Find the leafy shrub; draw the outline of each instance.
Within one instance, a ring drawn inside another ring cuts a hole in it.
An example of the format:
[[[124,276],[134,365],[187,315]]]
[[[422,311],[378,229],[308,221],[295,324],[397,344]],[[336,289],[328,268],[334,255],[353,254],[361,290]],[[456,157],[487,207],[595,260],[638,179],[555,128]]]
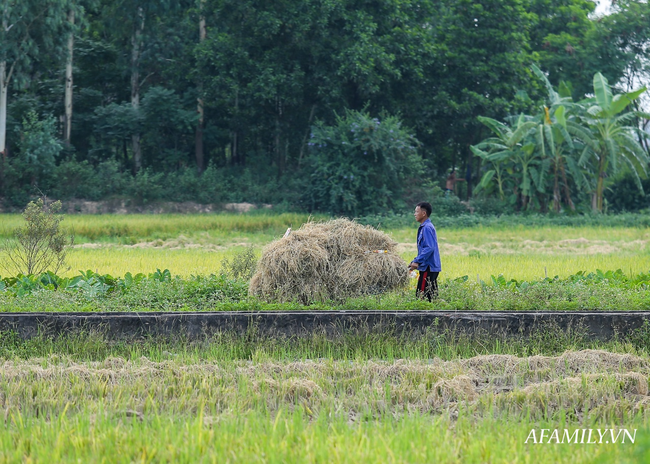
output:
[[[118,195],[126,193],[126,189],[132,178],[130,172],[121,170],[119,162],[112,158],[98,164],[95,169],[96,175],[96,182],[92,187],[97,193],[101,192],[101,199],[113,195]]]
[[[106,141],[113,140],[121,144],[127,138],[136,133],[141,132],[143,123],[142,114],[130,103],[125,102],[120,104],[113,102],[105,106],[97,106],[92,117],[95,135],[99,146],[106,145]]]
[[[615,183],[606,193],[608,210],[612,212],[635,212],[650,209],[650,178],[643,179],[641,183],[645,192],[640,192],[633,176],[628,174]]]
[[[470,200],[470,205],[473,213],[482,216],[494,216],[506,214],[513,214],[515,213],[514,209],[509,206],[507,202],[499,200],[498,198],[492,197],[483,197],[479,198],[474,198]]]
[[[444,217],[434,218],[433,222],[436,227],[443,228],[466,228],[478,226],[484,222],[481,217],[476,215],[465,214],[460,216],[450,217],[446,216]]]
[[[113,195],[124,195],[134,179],[130,173],[120,171],[120,165],[114,158],[104,161],[95,166],[84,160],[80,162],[71,157],[60,163],[54,170],[54,179],[52,191],[52,196],[62,199],[80,198],[94,201],[98,201]]]
[[[448,197],[439,197],[431,201],[432,207],[432,215],[447,217],[454,217],[469,214],[469,209],[466,203],[463,203],[455,194]]]
[[[97,200],[101,199],[104,193],[103,184],[95,173],[94,168],[86,161],[78,162],[73,159],[66,159],[55,168],[52,195],[59,199],[82,198],[90,200]]]
[[[225,174],[212,163],[210,163],[203,173],[199,174],[196,169],[190,168],[184,168],[178,171],[167,173],[164,181],[165,189],[162,193],[164,199],[175,201],[194,201],[205,204],[222,202],[229,189],[230,180]]]
[[[409,179],[417,175],[422,170],[422,160],[417,151],[419,143],[401,124],[398,118],[385,115],[380,118],[372,118],[366,112],[346,111],[345,116],[336,118],[335,125],[329,126],[319,122],[313,127],[309,143],[310,153],[306,161],[306,172],[310,173],[304,188],[304,196],[311,209],[339,214],[353,215],[374,213],[406,206],[401,199]]]
[[[18,141],[16,155],[7,158],[2,167],[2,178],[0,184],[9,203],[14,206],[23,206],[40,191],[47,191],[52,186],[55,161],[62,148],[62,144],[56,137],[56,122],[51,116],[40,120],[36,112],[31,110],[26,112],[21,125],[16,128]]]
[[[34,274],[40,274],[51,268],[55,273],[65,264],[66,246],[73,243],[73,237],[68,238],[59,227],[64,216],[57,214],[62,206],[60,200],[48,205],[44,198],[40,198],[35,202],[29,202],[23,213],[26,224],[15,231],[16,242],[5,245],[2,249],[5,268],[25,275]]]
[[[163,195],[164,190],[163,183],[164,174],[160,173],[155,173],[151,170],[147,168],[140,170],[132,180],[127,190],[127,194],[133,198],[139,204],[146,204],[152,201],[160,199]]]
[[[259,166],[254,169],[246,168],[234,167],[227,170],[228,176],[229,191],[226,194],[224,199],[233,202],[240,202],[245,201],[253,203],[278,203],[284,200],[291,201],[295,201],[299,196],[296,192],[300,191],[300,187],[296,187],[296,179],[288,175],[279,177],[276,171],[267,166]],[[251,164],[255,164],[256,160],[251,160]]]
[[[249,246],[242,251],[235,253],[232,258],[224,258],[221,264],[222,273],[226,276],[236,280],[241,279],[249,282],[256,270],[258,258],[253,247]]]
[[[55,160],[62,148],[62,144],[56,137],[56,123],[54,118],[50,117],[40,120],[34,111],[28,113],[23,122],[21,138],[19,144],[19,157],[23,165],[23,175],[29,178],[32,184],[37,183],[45,177],[51,175],[55,165]]]
[[[157,169],[161,169],[168,173],[186,161],[187,153],[193,146],[186,144],[194,130],[198,116],[195,109],[195,105],[191,105],[187,110],[184,106],[181,97],[173,91],[159,86],[152,86],[144,93],[139,113],[142,120],[142,140],[143,152],[150,165],[155,165]]]

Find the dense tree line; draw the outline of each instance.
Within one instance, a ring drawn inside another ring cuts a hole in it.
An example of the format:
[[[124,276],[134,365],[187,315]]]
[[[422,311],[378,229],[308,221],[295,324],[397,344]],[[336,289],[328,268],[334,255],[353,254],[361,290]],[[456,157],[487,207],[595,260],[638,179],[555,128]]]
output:
[[[561,86],[576,103],[592,92],[592,77],[598,72],[620,91],[629,90],[647,77],[650,51],[650,7],[646,1],[618,0],[609,16],[593,17],[594,2],[583,0],[293,0],[270,2],[251,0],[0,0],[0,193],[6,204],[22,205],[39,190],[57,198],[81,197],[94,200],[123,195],[141,202],[163,199],[209,202],[246,200],[354,215],[404,207],[404,202],[434,194],[450,168],[456,168],[466,179],[460,194],[468,199],[491,164],[471,149],[491,134],[478,117],[502,121],[512,115],[535,113],[548,102],[546,84],[531,71],[535,63],[553,86]],[[647,207],[645,195],[625,187],[631,179],[629,170],[620,169],[604,194],[613,208],[628,209]],[[578,209],[591,207],[589,195],[572,197]]]

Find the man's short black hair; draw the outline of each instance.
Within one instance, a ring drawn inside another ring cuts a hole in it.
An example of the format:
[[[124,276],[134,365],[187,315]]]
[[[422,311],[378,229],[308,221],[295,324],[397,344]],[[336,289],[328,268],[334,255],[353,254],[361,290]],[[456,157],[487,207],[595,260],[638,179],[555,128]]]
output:
[[[430,203],[426,202],[421,202],[417,204],[416,207],[420,207],[421,210],[425,210],[427,214],[427,217],[430,217],[432,212],[432,207]]]

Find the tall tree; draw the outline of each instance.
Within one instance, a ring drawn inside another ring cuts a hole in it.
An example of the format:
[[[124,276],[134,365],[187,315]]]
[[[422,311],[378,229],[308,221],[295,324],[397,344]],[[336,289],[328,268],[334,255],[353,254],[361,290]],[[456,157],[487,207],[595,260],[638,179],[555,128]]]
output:
[[[84,4],[92,8],[96,5],[97,0],[68,0],[68,27],[69,27],[66,51],[64,108],[63,127],[63,138],[65,145],[69,147],[71,143],[73,108],[73,90],[74,86],[73,71],[75,41],[75,37],[79,32],[81,26],[85,23],[84,16],[85,9]]]
[[[198,81],[198,90],[197,107],[198,119],[195,134],[195,158],[198,172],[202,173],[205,168],[203,134],[205,122],[205,113],[203,93],[203,77],[199,74]],[[199,0],[199,22],[198,26],[200,43],[204,42],[207,36],[206,22],[204,12],[205,4],[205,0]]]
[[[531,59],[528,32],[534,23],[534,16],[526,10],[526,3],[520,0],[443,0],[442,18],[438,20],[438,33],[436,43],[436,60],[432,70],[432,85],[427,100],[430,118],[429,131],[433,134],[435,146],[440,153],[448,149],[444,146],[454,147],[450,165],[463,165],[470,197],[476,165],[470,146],[481,139],[482,127],[476,117],[481,116],[497,119],[528,109],[531,103],[530,99],[520,97],[531,90],[529,66]],[[422,142],[432,139],[421,137]]]
[[[595,8],[595,3],[590,0],[528,0],[528,9],[534,16],[534,23],[530,30],[530,47],[537,54],[540,67],[549,72],[549,80],[556,85],[563,81],[571,84],[574,98],[579,99],[591,91],[590,81],[594,73],[600,71],[610,75],[610,69],[604,70],[605,65],[595,47],[601,45],[596,38],[598,25],[589,18]]]
[[[619,84],[624,79],[625,90],[630,91],[637,83],[633,75],[638,75],[650,57],[650,4],[645,0],[619,0],[610,2],[610,10],[606,15],[594,17],[595,2],[590,0],[528,0],[530,10],[535,16],[535,24],[530,30],[531,48],[537,54],[540,67],[548,72],[550,81],[557,86],[563,81],[568,85],[576,102],[592,92],[591,80],[594,74],[599,72],[611,82]]]
[[[136,113],[139,109],[140,105],[140,90],[141,86],[140,79],[140,62],[142,51],[142,40],[145,24],[145,14],[144,9],[141,5],[137,5],[135,9],[135,17],[133,27],[131,42],[132,47],[131,54],[131,104]],[[132,135],[132,145],[134,165],[134,172],[138,172],[142,165],[141,136],[140,132],[135,131]]]
[[[612,5],[612,13],[599,20],[602,47],[607,50],[608,57],[614,57],[623,69],[621,79],[617,81],[617,87],[624,91],[630,91],[642,84],[650,85],[650,5],[647,1],[625,0],[619,0]],[[632,103],[633,107],[638,111],[650,112],[650,99],[646,94]],[[639,142],[650,157],[650,144],[646,138],[638,137]],[[650,128],[648,120],[638,119],[637,124],[641,127]]]
[[[142,89],[145,82],[156,73],[156,70],[145,75],[143,71],[143,56],[150,51],[156,42],[157,27],[160,23],[161,17],[171,14],[179,3],[168,0],[118,0],[112,1],[104,0],[101,14],[107,17],[106,24],[107,33],[111,34],[114,41],[122,47],[128,46],[128,54],[124,52],[130,76],[130,105],[135,113],[139,114]],[[132,129],[131,140],[131,145],[133,160],[132,169],[135,174],[140,170],[143,164],[143,158],[141,140],[142,135],[138,126]]]
[[[28,78],[30,67],[41,55],[49,53],[61,53],[64,48],[66,34],[69,24],[67,20],[69,8],[68,0],[1,0],[0,5],[0,152],[6,157],[6,139],[7,107],[10,84],[14,81],[23,85]]]
[[[408,93],[407,86],[420,89],[416,99],[425,96],[424,61],[431,60],[435,18],[435,1],[408,1],[385,0],[370,3],[356,0],[308,0],[300,2],[265,2],[257,0],[211,0],[206,3],[206,15],[208,22],[208,39],[196,50],[201,71],[205,76],[206,104],[218,109],[222,123],[230,131],[229,143],[232,164],[245,164],[245,153],[263,153],[280,175],[305,152],[306,133],[316,117],[333,122],[336,112],[341,113],[347,108],[360,110],[366,107],[377,112],[399,100],[398,93]],[[405,104],[398,109],[417,114],[410,106]]]
[[[70,146],[73,108],[73,65],[74,43],[74,32],[70,30],[67,47],[67,54],[65,74],[65,86],[64,109],[65,113],[64,120],[64,142],[66,146]],[[74,27],[75,21],[75,13],[74,9],[70,8],[68,16],[68,20],[71,26]]]

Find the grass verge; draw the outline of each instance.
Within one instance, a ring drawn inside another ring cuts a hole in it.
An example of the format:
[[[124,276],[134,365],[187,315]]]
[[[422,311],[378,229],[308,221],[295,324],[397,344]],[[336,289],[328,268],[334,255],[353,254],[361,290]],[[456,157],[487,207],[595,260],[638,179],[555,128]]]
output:
[[[147,277],[139,276],[120,279],[90,273],[72,280],[60,280],[58,284],[49,276],[15,279],[5,284],[0,279],[0,312],[34,312],[55,311],[59,312],[124,311],[212,311],[379,310],[401,311],[416,310],[438,310],[535,311],[544,310],[559,311],[592,310],[614,311],[650,309],[650,274],[641,274],[635,277],[628,277],[621,273],[577,274],[567,279],[544,279],[536,281],[507,281],[502,276],[491,278],[489,282],[475,282],[465,278],[443,281],[440,286],[440,297],[432,303],[417,299],[411,289],[379,295],[371,295],[339,301],[305,305],[295,302],[281,303],[266,303],[249,296],[247,282],[222,276],[198,276],[187,278],[172,278],[169,273],[158,272]]]

